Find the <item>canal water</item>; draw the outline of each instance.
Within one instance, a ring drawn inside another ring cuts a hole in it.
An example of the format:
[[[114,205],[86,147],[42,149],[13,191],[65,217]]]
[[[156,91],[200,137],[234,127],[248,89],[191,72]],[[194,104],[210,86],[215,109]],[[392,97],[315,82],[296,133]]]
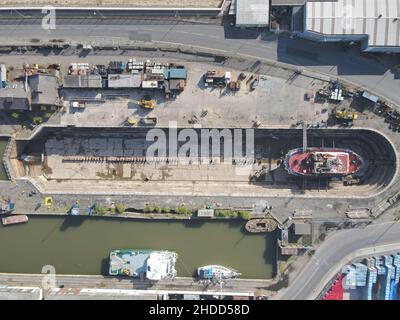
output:
[[[244,221],[216,221],[206,222],[197,220],[184,222],[174,221],[139,221],[135,220],[79,217],[37,217],[31,216],[27,224],[8,226],[0,226],[0,272],[17,273],[40,273],[44,265],[53,265],[58,273],[67,274],[108,274],[108,255],[111,249],[117,248],[150,249],[164,249],[176,251],[180,257],[177,263],[178,276],[193,276],[197,267],[209,264],[219,264],[231,267],[241,272],[244,278],[268,279],[274,276],[276,253],[276,233],[262,234],[248,234],[243,229]]]
[[[3,157],[6,147],[8,140],[9,139],[0,138],[0,180],[8,180],[8,178],[6,172],[4,168],[3,161]]]

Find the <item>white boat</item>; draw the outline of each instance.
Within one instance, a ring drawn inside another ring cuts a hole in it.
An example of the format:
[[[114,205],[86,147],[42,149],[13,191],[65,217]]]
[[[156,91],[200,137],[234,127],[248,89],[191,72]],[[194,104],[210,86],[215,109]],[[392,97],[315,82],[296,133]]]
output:
[[[217,265],[207,265],[209,266],[204,266],[197,269],[197,273],[200,278],[203,279],[230,279],[241,275],[241,274],[234,270],[223,266]]]
[[[176,276],[175,264],[177,257],[177,253],[163,250],[159,251],[146,249],[117,249],[111,251],[110,258],[109,275],[117,275],[135,277],[144,277],[150,280],[159,281],[159,280],[172,279]]]

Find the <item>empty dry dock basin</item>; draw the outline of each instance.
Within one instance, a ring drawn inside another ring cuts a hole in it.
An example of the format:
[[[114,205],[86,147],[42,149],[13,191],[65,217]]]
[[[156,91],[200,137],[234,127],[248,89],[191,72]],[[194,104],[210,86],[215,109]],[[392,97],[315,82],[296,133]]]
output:
[[[358,177],[359,181],[356,185],[345,185],[340,178],[311,178],[296,177],[288,174],[281,164],[282,158],[289,150],[303,146],[303,131],[298,129],[255,129],[254,134],[254,148],[246,140],[248,136],[243,129],[241,140],[233,140],[236,147],[243,144],[242,155],[231,158],[222,138],[219,148],[220,156],[207,144],[202,153],[199,146],[198,152],[201,156],[192,156],[191,161],[180,162],[166,144],[154,156],[146,158],[146,150],[155,143],[152,139],[146,141],[147,128],[61,128],[43,127],[32,140],[16,140],[17,158],[11,160],[15,174],[21,178],[26,177],[42,192],[52,194],[141,194],[235,196],[294,196],[369,197],[376,194],[391,184],[396,172],[396,154],[390,142],[382,135],[374,131],[354,129],[312,129],[307,132],[309,147],[325,147],[348,148],[359,154],[364,159],[365,167]],[[245,147],[250,145],[255,153],[249,152],[245,157]],[[201,131],[197,130],[198,135],[193,145],[198,141],[201,147]],[[168,129],[157,129],[166,134],[167,142],[169,138]],[[206,148],[209,148],[209,158],[204,157]],[[234,136],[234,130],[224,129],[226,134],[230,132]],[[178,150],[186,141],[178,143]]]

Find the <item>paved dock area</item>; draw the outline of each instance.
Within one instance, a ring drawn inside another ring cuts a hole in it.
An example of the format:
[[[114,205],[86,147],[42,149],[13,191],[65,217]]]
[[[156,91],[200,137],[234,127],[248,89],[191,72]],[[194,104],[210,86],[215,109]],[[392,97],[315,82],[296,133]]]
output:
[[[221,292],[219,285],[211,284],[206,281],[189,278],[178,277],[173,280],[153,282],[146,280],[141,280],[133,278],[112,277],[108,276],[82,275],[59,275],[57,274],[55,278],[55,284],[58,288],[61,284],[65,288],[86,288],[109,289],[124,289],[147,290],[176,290],[189,291],[214,292],[217,294]],[[270,285],[274,283],[274,280],[257,280],[235,279],[233,280],[227,280],[222,287],[222,292],[242,292],[263,295],[268,295],[272,293],[264,290]],[[42,287],[43,281],[47,281],[43,274],[0,274],[0,284],[4,285],[17,286]]]
[[[3,0],[0,7],[22,7],[26,6],[35,7],[47,6],[68,7],[144,7],[152,8],[161,7],[167,8],[186,7],[198,7],[215,8],[221,5],[221,0],[204,0],[200,1],[192,0],[140,0],[136,1],[130,0],[87,0],[83,2],[79,0],[65,0],[59,1],[51,0],[53,1],[43,0]]]

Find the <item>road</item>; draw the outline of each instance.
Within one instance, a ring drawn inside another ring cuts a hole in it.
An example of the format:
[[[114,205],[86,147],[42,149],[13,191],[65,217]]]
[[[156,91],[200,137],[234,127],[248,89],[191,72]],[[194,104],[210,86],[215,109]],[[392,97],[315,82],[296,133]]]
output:
[[[319,293],[321,286],[325,285],[330,279],[326,279],[328,274],[333,274],[339,271],[343,267],[342,262],[347,256],[365,248],[380,247],[383,249],[388,248],[388,245],[393,245],[400,251],[400,222],[394,222],[390,223],[376,224],[362,229],[353,229],[336,232],[326,239],[321,246],[317,250],[311,259],[301,272],[285,291],[273,298],[284,300],[303,300],[315,298]],[[380,252],[375,253],[380,255]]]
[[[97,18],[101,15],[86,17],[68,17],[62,16],[56,19],[56,30],[44,30],[41,26],[42,18],[23,18],[23,12],[1,12],[0,29],[0,40],[3,45],[10,44],[30,44],[32,39],[48,40],[53,39],[63,39],[70,42],[82,42],[100,45],[105,44],[119,44],[143,42],[175,46],[182,45],[207,51],[212,51],[247,58],[281,62],[294,65],[314,71],[324,73],[334,77],[340,77],[373,91],[395,103],[400,105],[400,96],[397,92],[400,88],[400,80],[393,70],[393,66],[399,64],[399,56],[390,56],[383,58],[376,55],[372,58],[358,54],[358,48],[354,48],[345,53],[339,44],[316,43],[300,39],[292,39],[286,35],[277,36],[265,30],[236,30],[227,22],[222,25],[207,23],[200,24],[185,22],[171,21],[164,19],[129,17]]]

